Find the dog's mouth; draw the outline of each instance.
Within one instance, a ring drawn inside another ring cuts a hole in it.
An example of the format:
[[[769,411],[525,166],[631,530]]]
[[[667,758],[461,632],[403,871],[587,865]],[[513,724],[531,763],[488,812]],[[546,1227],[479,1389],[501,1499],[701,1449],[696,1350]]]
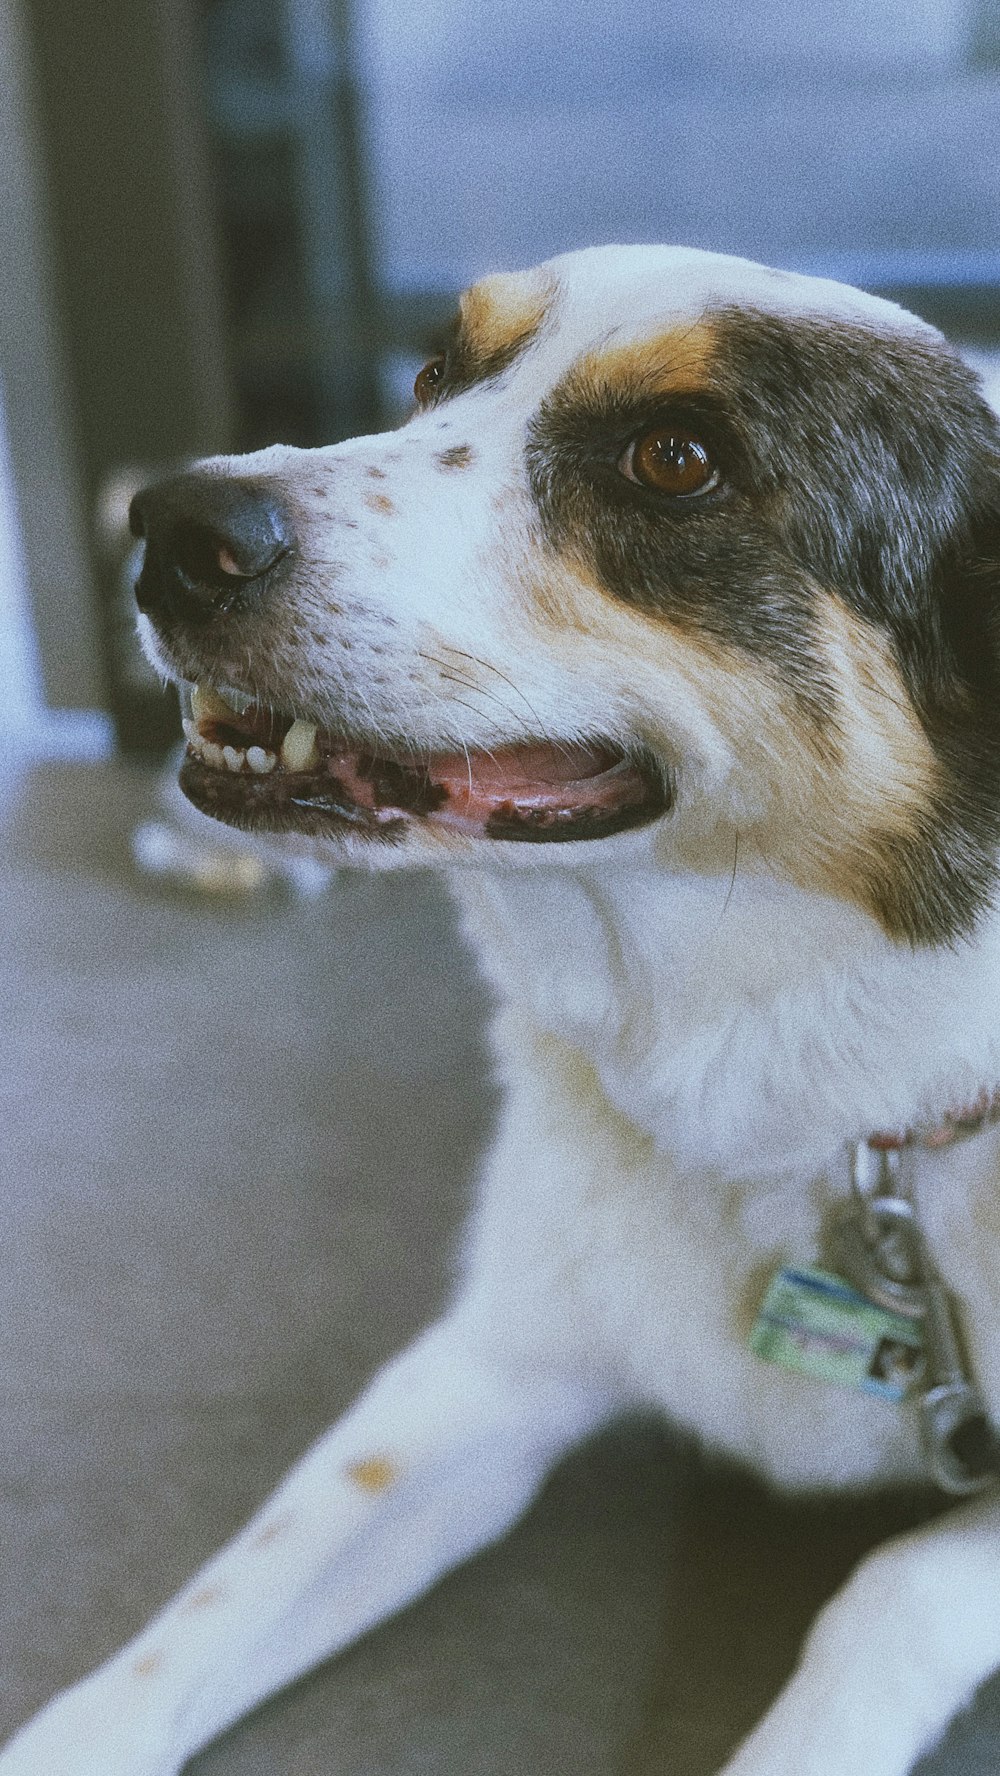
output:
[[[555,842],[603,838],[647,823],[669,810],[670,789],[654,759],[602,740],[565,742],[533,740],[486,750],[436,751],[402,745],[396,750],[349,742],[343,735],[201,684],[191,691],[184,726],[188,747],[179,778],[183,791],[200,810],[242,830],[342,837],[348,834],[397,842],[415,822],[472,837],[533,842]]]

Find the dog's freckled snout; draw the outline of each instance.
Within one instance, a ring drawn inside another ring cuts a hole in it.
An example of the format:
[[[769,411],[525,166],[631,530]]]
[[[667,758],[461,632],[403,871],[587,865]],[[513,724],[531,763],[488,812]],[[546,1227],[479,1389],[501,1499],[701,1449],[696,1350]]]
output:
[[[461,469],[470,466],[475,460],[473,449],[469,443],[450,447],[438,453],[435,460],[439,467],[447,469]]]
[[[146,541],[145,559],[135,590],[140,610],[148,614],[203,622],[254,603],[266,589],[271,572],[294,547],[293,522],[279,490],[272,483],[194,471],[155,484],[136,495],[129,512],[133,535]]]

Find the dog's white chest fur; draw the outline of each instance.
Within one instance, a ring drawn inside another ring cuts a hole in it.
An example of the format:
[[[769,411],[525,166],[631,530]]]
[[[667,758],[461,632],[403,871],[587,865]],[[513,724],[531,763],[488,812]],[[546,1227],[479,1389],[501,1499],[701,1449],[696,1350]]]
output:
[[[847,1142],[866,1131],[905,1124],[907,1105],[963,1102],[972,1083],[998,1075],[987,980],[969,1005],[969,983],[994,967],[992,954],[955,953],[943,962],[901,956],[857,916],[818,896],[809,909],[761,879],[662,879],[653,870],[525,870],[512,877],[455,871],[452,882],[482,964],[502,999],[495,1037],[508,1100],[472,1232],[471,1288],[510,1324],[520,1297],[537,1340],[539,1300],[559,1363],[575,1350],[577,1363],[784,1484],[814,1486],[921,1478],[923,1464],[914,1412],[765,1365],[746,1345],[767,1281],[780,1264],[821,1261],[825,1224],[847,1191]],[[922,1211],[940,1264],[959,1295],[987,1390],[1000,1381],[990,1305],[1000,1284],[1000,1208],[994,1200],[1000,1136],[984,1133],[971,1144],[919,1157]],[[941,1031],[950,1020],[954,1031],[942,1067]]]

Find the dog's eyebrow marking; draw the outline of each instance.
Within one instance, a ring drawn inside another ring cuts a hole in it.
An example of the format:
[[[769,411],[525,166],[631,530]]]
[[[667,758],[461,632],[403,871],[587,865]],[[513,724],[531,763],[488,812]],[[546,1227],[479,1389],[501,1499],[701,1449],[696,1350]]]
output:
[[[556,280],[529,274],[499,274],[482,280],[463,293],[459,302],[459,313],[446,347],[447,370],[442,395],[456,393],[496,376],[512,366],[532,344],[552,312],[559,291]]]
[[[366,1492],[379,1493],[388,1489],[398,1478],[397,1471],[393,1463],[384,1457],[374,1457],[350,1463],[345,1470],[346,1478]]]
[[[435,459],[439,466],[446,469],[460,469],[469,466],[475,459],[472,447],[467,444],[450,447],[438,453]]]
[[[575,362],[549,399],[564,409],[578,404],[588,409],[702,394],[711,386],[711,375],[717,352],[716,329],[711,318],[673,327],[651,337],[591,350]]]

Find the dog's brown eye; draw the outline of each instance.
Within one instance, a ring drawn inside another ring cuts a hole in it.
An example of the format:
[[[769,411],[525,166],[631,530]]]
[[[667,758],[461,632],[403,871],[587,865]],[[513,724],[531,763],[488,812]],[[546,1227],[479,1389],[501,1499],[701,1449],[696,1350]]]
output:
[[[629,479],[665,494],[684,498],[706,493],[717,485],[720,477],[704,444],[695,437],[664,427],[652,430],[633,442],[628,448],[620,462],[621,471]]]
[[[436,355],[419,371],[414,384],[414,396],[421,406],[428,404],[436,391],[443,377],[445,365],[444,355]]]

